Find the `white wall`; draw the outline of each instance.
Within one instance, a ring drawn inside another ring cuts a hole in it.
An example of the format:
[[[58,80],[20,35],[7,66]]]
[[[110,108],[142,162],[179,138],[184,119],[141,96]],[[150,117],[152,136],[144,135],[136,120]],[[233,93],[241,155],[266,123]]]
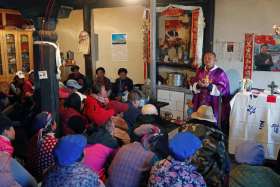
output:
[[[214,41],[230,41],[237,42],[244,41],[245,33],[268,34],[272,34],[272,24],[280,24],[280,10],[279,12],[280,4],[280,0],[216,0],[215,13]],[[226,70],[231,72],[230,77],[232,77],[231,86],[236,88],[239,84],[235,81],[242,79],[243,69],[243,63],[237,60],[229,62],[222,61],[219,58],[217,64]],[[274,72],[258,72],[254,71],[253,74],[253,87],[263,88],[267,88],[267,86],[273,79],[280,87],[280,73]]]
[[[57,24],[56,31],[58,35],[58,42],[60,47],[60,51],[64,53],[66,58],[66,53],[69,49],[70,50],[74,52],[74,58],[76,62],[80,67],[80,71],[83,73],[85,72],[85,68],[84,57],[81,53],[78,52],[78,38],[79,34],[83,29],[83,14],[82,10],[73,10],[68,18],[60,19],[59,19]]]
[[[93,12],[94,30],[98,35],[99,60],[97,62],[96,67],[102,66],[106,69],[106,74],[109,78],[114,79],[118,77],[117,72],[120,67],[124,67],[128,69],[128,76],[132,78],[135,83],[144,83],[144,73],[143,50],[142,34],[141,29],[144,8],[140,6],[130,6],[128,7],[109,8],[99,9],[95,9]],[[111,42],[111,33],[127,33],[128,37],[127,41],[128,51],[128,61],[112,61]]]

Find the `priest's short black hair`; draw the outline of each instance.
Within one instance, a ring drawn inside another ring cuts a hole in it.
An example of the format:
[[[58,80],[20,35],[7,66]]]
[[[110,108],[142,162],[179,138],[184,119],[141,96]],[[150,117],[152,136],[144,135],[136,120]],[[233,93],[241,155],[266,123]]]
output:
[[[204,57],[206,54],[212,54],[216,59],[216,53],[212,51],[207,51],[204,53]]]

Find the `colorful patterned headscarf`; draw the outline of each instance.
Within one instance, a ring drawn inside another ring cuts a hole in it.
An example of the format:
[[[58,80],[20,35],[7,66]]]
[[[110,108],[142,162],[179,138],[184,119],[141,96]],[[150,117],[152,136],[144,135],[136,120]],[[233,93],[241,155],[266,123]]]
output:
[[[34,125],[33,128],[34,132],[38,132],[38,145],[40,145],[43,140],[44,136],[47,134],[51,133],[53,134],[51,127],[54,121],[52,116],[50,112],[45,111],[43,112],[42,112],[35,117]]]
[[[11,157],[14,151],[14,149],[9,139],[3,136],[0,136],[0,152],[4,152],[9,154]]]

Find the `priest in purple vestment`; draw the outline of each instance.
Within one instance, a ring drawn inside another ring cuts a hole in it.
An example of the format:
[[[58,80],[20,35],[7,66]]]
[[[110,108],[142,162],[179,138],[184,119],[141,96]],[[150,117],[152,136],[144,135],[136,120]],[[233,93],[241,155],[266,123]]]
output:
[[[229,103],[229,94],[230,96],[229,82],[225,72],[220,68],[215,65],[216,59],[216,54],[213,52],[206,52],[203,59],[205,64],[197,70],[196,75],[193,79],[191,88],[194,94],[193,99],[193,111],[197,111],[197,110],[201,105],[205,105],[212,106],[215,117],[218,122],[219,108],[219,96],[223,97],[222,98],[222,111],[221,120],[223,121],[228,120],[230,108]]]

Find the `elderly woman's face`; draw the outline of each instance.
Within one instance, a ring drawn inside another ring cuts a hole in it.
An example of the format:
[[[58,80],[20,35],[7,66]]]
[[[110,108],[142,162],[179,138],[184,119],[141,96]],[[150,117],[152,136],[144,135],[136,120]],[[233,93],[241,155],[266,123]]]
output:
[[[98,94],[102,97],[107,98],[108,97],[108,93],[104,85],[103,87],[102,85],[100,93]]]

